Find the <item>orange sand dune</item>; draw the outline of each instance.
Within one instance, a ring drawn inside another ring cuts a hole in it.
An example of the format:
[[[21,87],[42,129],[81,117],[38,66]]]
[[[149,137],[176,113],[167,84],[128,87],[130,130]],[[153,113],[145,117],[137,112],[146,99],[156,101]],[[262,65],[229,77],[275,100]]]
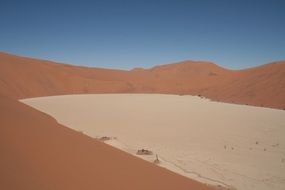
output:
[[[59,125],[54,119],[19,102],[15,99],[52,95],[98,93],[161,93],[202,95],[214,100],[278,108],[282,110],[285,106],[285,62],[279,62],[239,71],[233,71],[222,68],[212,63],[185,61],[180,63],[157,66],[150,69],[136,69],[128,71],[81,67],[28,58],[21,57],[0,52],[0,189],[118,189],[195,189],[195,190],[211,188],[136,158],[86,136]]]
[[[201,95],[205,96],[213,100],[241,104],[245,104],[283,109],[285,108],[285,61],[268,64],[253,68],[235,71],[222,68],[212,63],[206,62],[200,62],[186,61],[178,63],[158,66],[148,69],[134,69],[129,71],[81,67],[28,58],[20,57],[4,53],[0,53],[0,92],[10,97],[19,98],[24,98],[53,95],[72,94],[101,93],[159,93]]]
[[[178,63],[158,66],[148,69],[134,69],[130,71],[80,67],[28,58],[20,57],[4,53],[0,53],[0,92],[10,97],[19,98],[23,98],[52,95],[92,93],[156,93],[202,95],[207,97],[213,100],[241,104],[245,104],[283,109],[285,108],[285,61],[268,64],[253,68],[235,71],[222,68],[212,63],[206,62],[200,62],[186,61]]]
[[[79,133],[62,126],[56,122],[53,118],[21,103],[1,96],[0,102],[0,189],[14,190],[15,189],[28,190],[49,189],[58,190],[98,189],[102,190],[109,189],[152,190],[162,189],[166,190],[181,189],[210,190],[211,188],[205,185],[181,176],[137,158]]]

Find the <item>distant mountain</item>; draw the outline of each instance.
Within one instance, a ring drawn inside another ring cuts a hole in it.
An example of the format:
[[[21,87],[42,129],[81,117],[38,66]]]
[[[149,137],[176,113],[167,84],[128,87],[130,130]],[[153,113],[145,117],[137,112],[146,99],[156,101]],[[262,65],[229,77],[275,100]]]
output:
[[[252,68],[241,70],[229,70],[209,62],[205,62],[185,61],[177,63],[156,66],[152,68],[148,69],[137,68],[129,71],[95,68],[81,67],[22,57],[17,56],[4,53],[0,53],[0,94],[14,98],[23,98],[54,95],[69,94],[96,93],[161,93],[185,95],[201,95],[216,101],[244,104],[276,108],[281,109],[285,109],[285,61],[276,62]]]

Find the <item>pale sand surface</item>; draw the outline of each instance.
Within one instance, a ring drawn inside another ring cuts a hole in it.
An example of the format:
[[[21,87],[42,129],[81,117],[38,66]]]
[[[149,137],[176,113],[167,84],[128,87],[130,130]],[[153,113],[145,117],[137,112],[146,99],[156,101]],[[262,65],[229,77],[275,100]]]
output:
[[[59,124],[50,116],[20,102],[0,95],[0,190],[118,190],[175,190],[211,190],[215,189],[187,178],[133,156],[76,131]]]
[[[160,165],[188,177],[211,184],[233,187],[239,190],[285,190],[285,111],[266,108],[219,103],[193,96],[187,96],[152,94],[97,94],[95,95],[70,95],[35,98],[22,100],[23,102],[52,116],[60,123],[73,129],[95,138],[106,136],[115,138],[104,142],[135,155],[138,149],[147,149],[152,151],[154,155],[150,156],[138,156],[152,162],[155,158],[156,153],[159,157]]]

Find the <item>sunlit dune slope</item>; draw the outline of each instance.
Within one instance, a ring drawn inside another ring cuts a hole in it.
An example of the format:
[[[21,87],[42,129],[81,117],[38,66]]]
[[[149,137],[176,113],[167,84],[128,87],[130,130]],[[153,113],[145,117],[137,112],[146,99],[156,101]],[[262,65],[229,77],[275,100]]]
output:
[[[178,63],[156,66],[149,69],[135,69],[128,71],[94,68],[80,67],[28,58],[20,57],[4,53],[0,53],[0,92],[8,96],[16,98],[23,98],[54,95],[71,94],[102,93],[156,93],[179,94],[202,95],[213,100],[241,104],[245,104],[283,109],[285,108],[285,62],[281,61],[243,70],[230,70],[222,68],[212,63],[208,62],[182,61]]]

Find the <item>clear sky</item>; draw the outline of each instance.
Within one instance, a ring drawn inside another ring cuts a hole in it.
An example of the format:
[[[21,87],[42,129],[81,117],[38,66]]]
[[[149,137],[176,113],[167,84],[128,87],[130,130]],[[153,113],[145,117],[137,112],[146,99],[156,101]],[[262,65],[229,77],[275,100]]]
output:
[[[77,0],[56,1],[50,0],[0,0],[0,51],[21,55],[80,65],[111,68],[128,69],[135,67],[150,67],[154,65],[175,62],[183,60],[208,60],[227,68],[239,69],[285,59],[285,0],[112,0],[91,1]]]

